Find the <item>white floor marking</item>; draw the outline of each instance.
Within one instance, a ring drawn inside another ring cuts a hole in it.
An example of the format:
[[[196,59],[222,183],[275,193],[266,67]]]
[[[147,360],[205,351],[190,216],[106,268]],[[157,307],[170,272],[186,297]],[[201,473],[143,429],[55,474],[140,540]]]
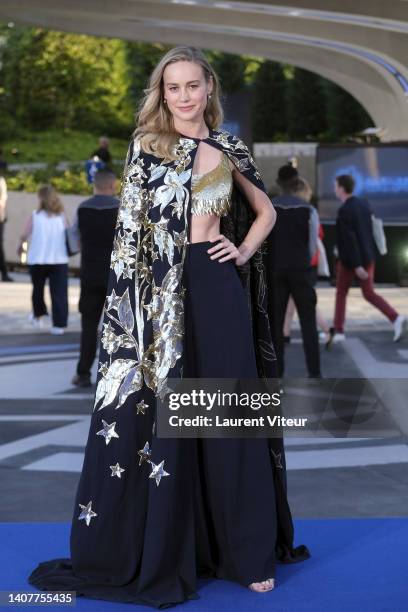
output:
[[[337,449],[328,449],[296,451],[288,451],[286,454],[287,468],[293,470],[350,467],[356,467],[374,465],[382,465],[396,463],[408,463],[408,446],[403,444],[396,444],[394,445]]]
[[[348,338],[342,345],[349,354],[361,372],[363,377],[372,379],[377,378],[385,378],[389,379],[398,378],[408,378],[408,366],[404,364],[386,362],[378,360],[373,356],[371,352],[359,338]]]
[[[26,470],[52,471],[61,472],[81,472],[84,458],[84,453],[60,452],[49,456],[26,465],[21,469]]]
[[[57,352],[43,352],[45,353],[40,352],[33,354],[11,354],[7,356],[0,357],[0,363],[6,363],[12,361],[15,363],[18,362],[23,362],[32,361],[34,362],[39,359],[46,360],[65,360],[68,358],[78,358],[78,351],[61,351]]]
[[[341,438],[321,437],[315,436],[306,438],[298,437],[292,436],[294,437],[285,437],[284,441],[285,447],[289,447],[303,445],[335,445],[356,442],[371,440],[382,440],[382,438],[367,438],[353,437]]]
[[[89,416],[87,420],[81,418],[75,423],[53,429],[52,430],[26,437],[19,440],[7,443],[0,446],[0,460],[2,460],[49,445],[68,446],[72,446],[84,448],[86,443],[89,430],[90,420]]]
[[[29,399],[33,400],[42,399],[54,399],[57,395],[72,389],[71,380],[76,370],[77,359],[62,360],[57,358],[56,359],[44,362],[16,363],[5,365],[0,368],[0,399]],[[92,379],[96,380],[97,361],[95,360],[92,372]],[[82,394],[84,398],[93,397],[92,393],[87,392]],[[72,394],[72,399],[78,399],[78,394]],[[60,399],[71,399],[65,395]]]

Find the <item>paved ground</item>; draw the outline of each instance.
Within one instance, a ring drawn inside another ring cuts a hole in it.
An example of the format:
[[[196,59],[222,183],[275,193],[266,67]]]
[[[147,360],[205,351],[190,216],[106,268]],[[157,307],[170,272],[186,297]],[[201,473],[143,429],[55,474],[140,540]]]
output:
[[[70,282],[70,317],[68,333],[61,337],[51,336],[47,330],[33,330],[27,319],[30,308],[30,287],[27,276],[15,274],[15,284],[0,284],[1,311],[0,316],[1,343],[0,348],[0,486],[3,493],[0,508],[0,521],[66,521],[71,519],[75,491],[82,463],[92,404],[93,392],[81,392],[71,386],[70,380],[75,370],[79,339],[79,318],[77,313],[78,281],[74,279]],[[324,377],[341,378],[369,378],[381,385],[385,378],[388,382],[385,404],[404,433],[391,437],[363,438],[286,438],[289,496],[294,517],[306,518],[407,516],[408,504],[408,427],[407,422],[408,338],[395,345],[392,341],[392,328],[388,322],[362,299],[356,287],[350,293],[348,313],[347,342],[336,346],[331,352],[321,351]],[[305,377],[304,359],[298,327],[295,322],[292,340],[287,349],[287,376]],[[401,312],[408,315],[408,288],[382,287],[378,290]],[[335,290],[326,284],[318,288],[319,305],[329,320],[332,315]]]

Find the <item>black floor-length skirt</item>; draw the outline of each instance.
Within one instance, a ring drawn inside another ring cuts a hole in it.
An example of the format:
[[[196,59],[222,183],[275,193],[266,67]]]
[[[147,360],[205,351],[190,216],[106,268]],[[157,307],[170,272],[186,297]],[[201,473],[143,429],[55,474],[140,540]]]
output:
[[[164,469],[171,475],[161,479],[159,486],[149,476],[149,465],[145,462],[140,466],[137,450],[143,448],[148,433],[133,413],[128,415],[127,444],[123,444],[119,464],[127,466],[126,477],[115,491],[104,492],[101,471],[105,469],[106,457],[98,454],[101,445],[96,444],[95,427],[100,428],[99,419],[94,425],[92,419],[83,468],[76,498],[71,530],[71,558],[44,561],[29,576],[30,583],[43,590],[75,590],[78,596],[142,604],[163,608],[197,598],[197,577],[213,577],[234,581],[244,586],[276,576],[276,562],[293,563],[307,559],[311,555],[304,544],[293,548],[293,524],[286,496],[285,460],[283,448],[277,464],[266,439],[174,439],[153,437],[151,444],[152,458],[165,461]],[[248,304],[234,261],[222,262],[211,260],[207,251],[212,245],[209,241],[188,245],[184,271],[184,282],[187,289],[185,307],[184,378],[257,378],[257,371]],[[84,520],[78,521],[78,504],[88,504],[87,492],[96,479],[100,483],[93,508],[98,514],[87,527]]]

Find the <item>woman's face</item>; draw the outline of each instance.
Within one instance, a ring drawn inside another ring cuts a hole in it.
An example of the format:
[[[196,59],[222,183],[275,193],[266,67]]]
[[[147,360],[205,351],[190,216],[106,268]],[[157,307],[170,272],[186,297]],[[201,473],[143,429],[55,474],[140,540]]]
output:
[[[195,123],[203,117],[207,103],[208,95],[212,90],[212,77],[207,84],[201,65],[188,61],[179,61],[167,65],[163,73],[164,98],[167,100],[167,105],[174,118],[175,123],[190,121]]]

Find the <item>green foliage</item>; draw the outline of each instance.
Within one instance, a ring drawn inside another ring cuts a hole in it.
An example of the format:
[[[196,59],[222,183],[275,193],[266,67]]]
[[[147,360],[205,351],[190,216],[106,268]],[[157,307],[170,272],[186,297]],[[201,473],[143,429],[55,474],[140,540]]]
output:
[[[288,102],[288,130],[290,139],[303,141],[314,140],[318,140],[321,135],[326,129],[326,99],[323,87],[323,78],[316,74],[296,67],[294,70],[293,79],[290,80]]]
[[[253,140],[257,142],[268,142],[283,139],[287,129],[286,80],[282,65],[271,61],[263,61],[259,66],[254,78],[253,91],[252,117],[253,125]]]
[[[16,161],[44,161],[53,162],[86,159],[96,146],[96,135],[107,134],[112,140],[111,150],[114,157],[124,157],[124,149],[133,130],[135,114],[153,68],[170,46],[157,43],[132,42],[52,31],[37,27],[8,27],[0,22],[0,141],[10,162],[10,150],[15,147],[21,152]],[[340,140],[372,124],[370,117],[354,99],[340,88],[311,72],[255,57],[235,55],[207,49],[205,53],[219,76],[223,93],[228,95],[250,88],[253,92],[253,128],[255,141],[302,140]]]
[[[92,187],[87,183],[86,174],[84,170],[77,171],[70,169],[57,174],[50,179],[51,184],[61,193],[67,193],[88,194],[92,193]]]
[[[44,168],[33,170],[21,170],[14,172],[10,171],[6,174],[7,186],[10,191],[17,191],[36,192],[40,186],[47,183],[51,183],[60,193],[88,195],[92,193],[92,187],[88,184],[85,170],[82,164],[71,164],[68,169],[62,170],[58,170],[54,164],[49,164]],[[124,167],[124,154],[123,160],[113,164],[112,168],[119,180],[121,181]]]
[[[13,175],[7,176],[7,184],[8,190],[13,191],[20,191],[35,192],[39,185],[44,181],[39,181],[34,174],[25,171],[21,171]]]
[[[138,107],[144,93],[144,89],[147,88],[150,75],[156,65],[161,58],[171,47],[158,43],[130,42],[126,42],[126,53],[130,82],[129,92],[132,100],[135,111]]]
[[[334,83],[326,81],[325,85],[327,97],[327,124],[328,126],[326,139],[335,142],[346,140],[349,135],[355,133],[373,125],[373,121],[363,107],[346,91]]]
[[[46,183],[51,183],[60,193],[83,194],[92,194],[92,188],[87,183],[85,171],[79,168],[71,168],[62,172],[58,172],[55,168],[50,167],[45,170],[39,170],[32,172],[24,171],[20,171],[7,177],[8,190],[19,191],[36,192],[40,186]]]
[[[23,127],[44,129],[48,127],[84,129],[91,131],[124,132],[129,130],[133,110],[128,94],[130,84],[126,54],[126,47],[124,41],[50,31],[40,28],[14,28],[8,35],[2,58],[2,87],[7,93],[3,102],[3,110],[14,115]]]
[[[71,130],[48,129],[44,131],[32,131],[26,130],[22,136],[5,139],[2,143],[2,147],[5,157],[9,163],[41,162],[55,165],[61,161],[76,162],[88,159],[91,154],[98,146],[98,137],[94,134]],[[110,151],[114,159],[124,159],[130,138],[130,130],[126,139],[110,138]],[[17,155],[12,155],[13,150],[18,151]]]
[[[287,65],[282,66],[274,62],[259,60],[258,69],[254,74],[253,83],[253,110],[252,114],[254,141],[260,142],[289,140],[339,142],[373,124],[372,120],[360,104],[349,94],[333,83],[311,72]]]
[[[247,62],[243,56],[225,53],[218,51],[206,50],[207,59],[209,60],[220,80],[221,90],[223,94],[233,93],[242,90],[245,85],[245,74]]]

